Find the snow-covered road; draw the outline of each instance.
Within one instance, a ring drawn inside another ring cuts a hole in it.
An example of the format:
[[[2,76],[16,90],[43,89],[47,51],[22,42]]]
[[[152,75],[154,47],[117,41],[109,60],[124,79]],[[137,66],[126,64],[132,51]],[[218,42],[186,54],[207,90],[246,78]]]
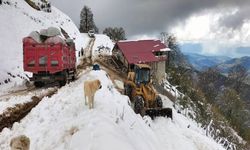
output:
[[[8,150],[10,140],[15,136],[22,134],[27,135],[31,141],[31,150],[107,150],[113,150],[117,149],[124,150],[163,150],[167,149],[180,150],[218,150],[223,148],[204,135],[201,129],[197,127],[196,123],[179,114],[174,111],[174,117],[173,121],[168,118],[158,118],[152,122],[149,118],[142,118],[134,113],[128,104],[128,97],[120,94],[114,87],[111,80],[107,76],[105,71],[91,71],[78,80],[67,85],[58,90],[58,93],[49,98],[45,98],[19,123],[15,123],[12,129],[4,129],[0,134],[0,149]],[[92,79],[97,79],[101,80],[102,88],[96,92],[94,109],[90,110],[84,104],[83,81]],[[171,105],[171,103],[165,98],[164,105]],[[149,121],[149,123],[144,122]]]

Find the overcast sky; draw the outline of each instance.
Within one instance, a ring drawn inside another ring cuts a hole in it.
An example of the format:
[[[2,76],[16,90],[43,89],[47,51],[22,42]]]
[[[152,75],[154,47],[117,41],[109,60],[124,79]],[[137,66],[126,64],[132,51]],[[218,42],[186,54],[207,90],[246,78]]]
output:
[[[218,48],[208,49],[208,46],[212,44],[218,44],[214,47],[227,46],[250,46],[250,0],[62,0],[50,0],[53,5],[58,8],[72,18],[76,25],[79,26],[80,12],[84,5],[90,7],[94,15],[94,19],[97,26],[101,31],[106,27],[122,27],[125,29],[128,40],[129,39],[137,38],[154,37],[158,36],[161,31],[174,33],[176,35],[180,42],[201,42],[204,46],[204,52],[213,53],[218,53]]]

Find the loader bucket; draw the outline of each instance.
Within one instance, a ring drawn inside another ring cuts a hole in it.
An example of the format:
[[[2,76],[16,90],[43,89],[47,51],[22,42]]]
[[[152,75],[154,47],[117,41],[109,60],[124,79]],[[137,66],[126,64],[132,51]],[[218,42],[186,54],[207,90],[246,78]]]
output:
[[[145,115],[147,115],[151,117],[153,119],[156,117],[162,116],[163,117],[167,116],[167,117],[172,119],[172,109],[170,108],[150,108],[145,110]]]

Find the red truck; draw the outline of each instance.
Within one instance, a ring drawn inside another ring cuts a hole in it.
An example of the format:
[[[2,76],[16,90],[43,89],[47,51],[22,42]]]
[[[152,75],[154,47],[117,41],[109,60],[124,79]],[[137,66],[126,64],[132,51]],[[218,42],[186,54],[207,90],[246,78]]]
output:
[[[70,79],[74,81],[76,74],[76,62],[75,45],[73,40],[64,40],[59,36],[53,36],[49,37],[43,36],[36,32],[37,35],[40,35],[42,40],[38,40],[34,37],[30,36],[23,38],[23,65],[24,71],[30,72],[33,74],[30,80],[33,81],[36,87],[40,87],[47,83],[58,81],[61,86],[65,85]]]

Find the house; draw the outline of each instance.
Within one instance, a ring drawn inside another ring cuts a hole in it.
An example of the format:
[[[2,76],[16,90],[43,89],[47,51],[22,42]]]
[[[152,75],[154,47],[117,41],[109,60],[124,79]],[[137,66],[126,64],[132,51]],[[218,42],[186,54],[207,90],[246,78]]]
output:
[[[152,77],[159,81],[165,76],[165,69],[166,61],[168,58],[168,54],[171,50],[165,46],[167,45],[163,44],[160,40],[140,40],[138,41],[125,41],[117,42],[112,52],[127,68],[129,72],[129,70],[133,70],[134,66],[134,64],[147,64],[152,67],[151,68],[151,73]]]

